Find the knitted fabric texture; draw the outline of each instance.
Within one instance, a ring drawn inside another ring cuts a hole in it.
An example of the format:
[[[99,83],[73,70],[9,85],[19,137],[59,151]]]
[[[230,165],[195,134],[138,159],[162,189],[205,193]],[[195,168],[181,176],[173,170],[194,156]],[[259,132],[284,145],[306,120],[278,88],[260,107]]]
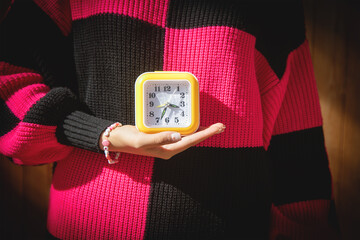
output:
[[[15,164],[32,165],[57,162],[50,191],[48,218],[48,230],[55,237],[65,239],[337,239],[331,187],[332,183],[324,141],[319,101],[305,29],[300,1],[283,2],[160,0],[50,0],[15,1],[0,27],[0,102],[1,106],[0,153],[11,157]],[[226,131],[208,139],[166,161],[150,157],[123,153],[118,164],[109,165],[98,147],[99,135],[113,122],[134,125],[134,82],[142,72],[159,71],[189,71],[199,79],[201,126],[207,126],[220,121],[227,126]]]

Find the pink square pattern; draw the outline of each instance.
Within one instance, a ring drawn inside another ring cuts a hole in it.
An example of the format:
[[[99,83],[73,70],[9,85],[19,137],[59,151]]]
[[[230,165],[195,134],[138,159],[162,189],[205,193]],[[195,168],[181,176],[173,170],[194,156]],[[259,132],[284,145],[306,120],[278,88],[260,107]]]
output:
[[[263,125],[260,95],[256,78],[254,63],[254,53],[255,37],[238,29],[224,26],[211,26],[192,29],[176,29],[166,28],[164,58],[164,71],[185,71],[190,72],[196,76],[199,82],[200,90],[200,110],[201,126],[208,126],[217,122],[221,122],[225,124],[227,128],[225,132],[215,136],[199,144],[198,146],[231,148],[242,147],[257,147],[263,145],[262,136]]]
[[[166,15],[167,10],[168,6],[168,0],[124,0],[120,1],[116,0],[75,0],[71,1],[71,5],[72,19],[75,20],[86,18],[95,15],[110,13],[111,14],[118,14],[127,16],[139,19],[150,23],[158,26],[165,27]]]

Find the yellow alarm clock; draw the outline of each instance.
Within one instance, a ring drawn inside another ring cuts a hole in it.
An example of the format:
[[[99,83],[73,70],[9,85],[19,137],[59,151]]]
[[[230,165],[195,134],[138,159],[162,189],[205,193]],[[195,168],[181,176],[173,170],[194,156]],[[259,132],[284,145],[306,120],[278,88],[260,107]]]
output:
[[[183,135],[187,135],[193,133],[198,129],[200,121],[199,102],[199,85],[195,76],[188,72],[181,72],[158,71],[154,72],[147,72],[140,75],[135,82],[135,123],[139,131],[147,133],[155,133],[165,131],[176,131]]]

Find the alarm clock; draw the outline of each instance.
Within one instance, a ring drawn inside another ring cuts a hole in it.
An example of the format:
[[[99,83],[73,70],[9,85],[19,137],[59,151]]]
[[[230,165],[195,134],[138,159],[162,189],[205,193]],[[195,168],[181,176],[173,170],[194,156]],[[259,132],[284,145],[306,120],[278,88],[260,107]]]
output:
[[[136,79],[135,86],[135,122],[138,130],[145,133],[156,133],[164,131],[176,131],[183,135],[187,135],[193,133],[198,129],[200,121],[199,102],[199,85],[195,76],[188,72],[181,72],[157,71],[155,72],[146,72],[142,74]]]

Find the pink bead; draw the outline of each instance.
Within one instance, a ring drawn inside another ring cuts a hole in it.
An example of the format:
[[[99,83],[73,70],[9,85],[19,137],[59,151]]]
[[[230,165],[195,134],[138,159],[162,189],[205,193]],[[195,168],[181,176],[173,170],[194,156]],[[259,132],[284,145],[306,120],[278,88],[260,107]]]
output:
[[[109,146],[110,144],[111,143],[107,140],[103,140],[102,143],[103,146]]]

